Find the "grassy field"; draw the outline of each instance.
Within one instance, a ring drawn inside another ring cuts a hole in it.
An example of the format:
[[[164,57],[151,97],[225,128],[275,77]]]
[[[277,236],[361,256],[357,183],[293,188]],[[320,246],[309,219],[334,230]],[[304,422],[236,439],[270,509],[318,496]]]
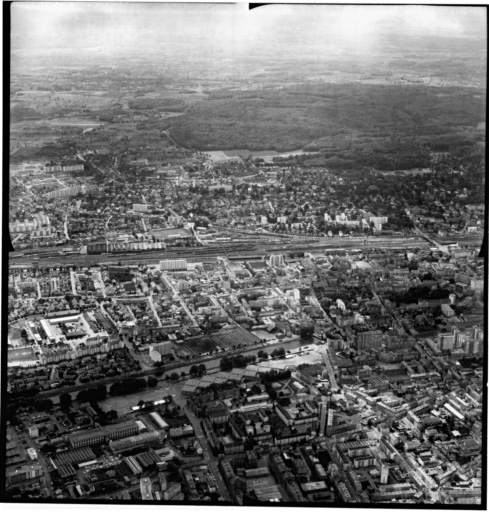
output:
[[[266,161],[272,161],[273,158],[279,156],[285,157],[291,155],[299,155],[305,153],[301,150],[295,151],[293,152],[281,153],[271,150],[256,151],[242,150],[226,150],[222,151],[205,151],[212,161],[217,162],[238,158],[245,158],[250,156],[253,158],[262,158]],[[313,155],[313,152],[309,153]]]
[[[226,152],[220,151],[207,151],[206,154],[209,155],[210,159],[215,162],[225,161],[230,159],[232,158],[225,153]]]
[[[105,123],[98,121],[94,119],[93,120],[81,118],[62,118],[60,119],[53,119],[49,121],[50,125],[55,126],[79,126],[84,128],[88,127],[92,127],[103,126]]]
[[[251,156],[251,152],[249,150],[243,149],[245,150],[226,150],[225,149],[224,154],[229,157],[233,157],[238,156],[244,158]]]

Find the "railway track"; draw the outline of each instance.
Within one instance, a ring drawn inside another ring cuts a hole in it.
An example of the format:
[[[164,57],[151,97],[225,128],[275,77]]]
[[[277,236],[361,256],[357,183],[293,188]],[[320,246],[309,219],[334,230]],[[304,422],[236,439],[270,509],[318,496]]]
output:
[[[10,261],[10,266],[31,266],[34,260],[40,266],[60,266],[73,265],[82,266],[98,264],[116,264],[120,261],[129,264],[137,264],[142,262],[155,264],[161,260],[183,258],[196,262],[206,258],[211,259],[221,256],[231,256],[235,259],[240,256],[247,257],[261,257],[272,253],[294,251],[321,251],[325,249],[364,249],[407,250],[415,246],[429,245],[422,237],[398,238],[380,237],[376,239],[370,239],[365,246],[363,239],[329,240],[313,244],[306,241],[287,243],[266,242],[246,243],[231,243],[224,246],[204,246],[181,248],[174,250],[165,251],[105,253],[84,255],[76,254],[59,255],[59,253],[54,253],[31,255],[25,254],[21,257],[13,257]]]

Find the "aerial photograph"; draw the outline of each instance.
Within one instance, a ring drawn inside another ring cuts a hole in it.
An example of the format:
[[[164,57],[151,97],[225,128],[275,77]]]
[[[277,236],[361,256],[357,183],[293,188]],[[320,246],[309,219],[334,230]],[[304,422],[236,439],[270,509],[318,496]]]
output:
[[[416,508],[486,510],[487,365],[485,288],[487,8],[482,6],[200,3],[68,2],[14,2],[9,5],[8,79],[4,84],[6,115],[3,246],[2,361],[0,464],[3,473],[0,500],[5,503],[109,504],[216,505],[261,507]]]

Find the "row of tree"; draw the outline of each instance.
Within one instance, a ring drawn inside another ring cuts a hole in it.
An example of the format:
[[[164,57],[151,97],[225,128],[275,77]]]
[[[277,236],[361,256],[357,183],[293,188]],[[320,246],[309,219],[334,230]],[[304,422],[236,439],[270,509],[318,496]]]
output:
[[[220,361],[220,367],[222,371],[230,371],[234,368],[245,368],[249,364],[253,364],[256,360],[256,356],[254,355],[245,356],[241,354],[234,356],[228,356],[230,357],[224,356]]]
[[[165,380],[169,380],[173,382],[175,382],[179,380],[181,378],[183,379],[186,375],[184,371],[182,371],[180,375],[178,373],[174,372],[165,376]]]
[[[206,372],[206,367],[203,363],[199,365],[193,365],[191,366],[189,372],[191,376],[196,375],[201,376],[205,374]]]
[[[275,349],[271,352],[270,356],[271,358],[284,357],[285,355],[285,349],[281,347],[276,349]],[[266,360],[269,358],[269,354],[265,351],[263,350],[259,350],[261,351],[258,351],[257,355],[260,360]]]
[[[146,388],[148,384],[145,378],[132,378],[130,379],[124,379],[118,382],[115,382],[110,388],[110,394],[114,396],[119,396],[137,392],[141,391]]]

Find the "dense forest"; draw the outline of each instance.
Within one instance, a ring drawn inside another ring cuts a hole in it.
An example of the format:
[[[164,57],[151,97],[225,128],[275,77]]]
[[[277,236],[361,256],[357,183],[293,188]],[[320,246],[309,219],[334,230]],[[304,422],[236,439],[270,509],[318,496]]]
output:
[[[170,112],[183,112],[185,108],[185,103],[183,100],[176,98],[136,98],[128,102],[129,108],[136,110],[149,110],[158,109]]]
[[[442,141],[449,140],[457,143],[459,136],[471,147],[484,133],[475,131],[476,124],[485,119],[485,101],[471,89],[455,88],[439,88],[424,86],[382,86],[350,83],[352,84],[303,84],[275,90],[249,91],[226,91],[213,93],[206,99],[188,108],[185,115],[171,120],[171,135],[179,143],[186,147],[204,150],[242,149],[288,151],[303,148],[307,151],[320,151],[323,158],[345,160],[338,167],[368,165],[382,169],[396,169],[425,166],[429,161],[429,148],[433,140]]]
[[[325,166],[331,169],[346,169],[372,167],[379,170],[386,171],[428,167],[430,163],[430,150],[437,151],[436,147],[445,147],[444,151],[449,151],[454,157],[469,160],[480,151],[480,144],[486,135],[484,131],[469,133],[458,133],[445,135],[431,136],[426,135],[422,136],[371,138],[367,136],[348,139],[345,143],[334,144],[334,139],[327,147],[317,148],[314,152],[285,157],[277,157],[273,159],[284,164],[298,164],[304,167]],[[312,144],[305,148],[310,149]]]

